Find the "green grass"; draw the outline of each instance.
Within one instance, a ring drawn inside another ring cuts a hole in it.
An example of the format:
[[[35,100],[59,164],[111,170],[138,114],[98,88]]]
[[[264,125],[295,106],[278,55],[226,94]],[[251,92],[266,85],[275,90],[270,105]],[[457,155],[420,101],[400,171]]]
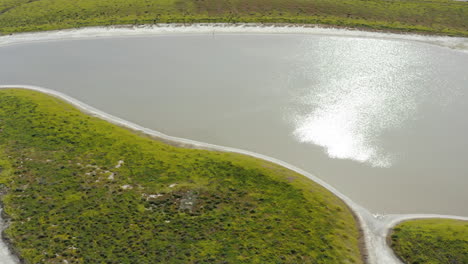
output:
[[[48,30],[103,25],[129,24],[178,23],[213,22],[235,23],[242,22],[271,23],[318,24],[352,27],[368,29],[404,31],[464,36],[468,36],[468,3],[450,0],[265,0],[27,0],[0,0],[0,33],[6,34],[16,32]]]
[[[28,90],[9,89],[0,91],[0,183],[4,210],[12,220],[5,234],[18,254],[28,263],[91,263],[362,263],[359,248],[359,228],[347,206],[329,191],[301,175],[272,163],[239,154],[182,148],[165,144],[85,114],[59,99]]]
[[[464,264],[468,263],[468,222],[464,221],[444,219],[426,219],[422,220],[412,220],[401,223],[394,228],[390,237],[391,245],[395,252],[405,263],[414,264]]]

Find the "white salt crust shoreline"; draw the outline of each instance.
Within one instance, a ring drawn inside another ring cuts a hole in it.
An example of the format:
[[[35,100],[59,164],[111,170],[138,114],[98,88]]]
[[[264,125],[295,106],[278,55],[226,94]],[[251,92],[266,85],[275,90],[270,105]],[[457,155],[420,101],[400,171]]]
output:
[[[180,24],[129,25],[98,27],[91,27],[40,32],[26,33],[19,33],[8,35],[0,36],[0,46],[6,46],[14,44],[60,40],[87,39],[91,38],[137,36],[192,34],[192,35],[203,34],[288,34],[313,35],[320,35],[340,37],[352,37],[421,42],[457,50],[468,53],[468,38],[402,33],[391,33],[367,31],[356,30],[341,28],[323,27],[311,25],[306,26],[302,25],[268,25],[251,23],[227,24],[222,23],[206,24],[206,23],[188,25]]]
[[[253,24],[230,25],[226,24],[195,24],[190,26],[174,25],[161,25],[139,26],[99,27],[32,33],[14,34],[0,37],[0,47],[24,43],[64,40],[134,36],[197,34],[300,34],[323,35],[341,37],[372,38],[406,41],[417,41],[457,50],[468,53],[468,38],[460,38],[406,34],[371,32],[331,28],[288,26],[264,26]],[[89,114],[118,125],[127,127],[140,132],[166,140],[189,146],[206,149],[239,153],[270,161],[302,174],[326,188],[345,202],[356,215],[359,220],[363,232],[369,264],[402,264],[387,244],[386,239],[391,228],[400,222],[412,219],[429,218],[448,218],[468,221],[468,217],[458,216],[426,214],[404,214],[374,215],[325,182],[313,175],[283,161],[253,152],[169,136],[161,133],[138,125],[103,112],[62,93],[37,86],[15,84],[17,85],[0,85],[0,89],[11,88],[20,88],[34,90],[57,97],[71,104]],[[0,263],[10,264],[19,263],[18,259],[10,253],[6,243],[0,240]],[[5,227],[3,219],[0,219],[0,227],[3,231]]]

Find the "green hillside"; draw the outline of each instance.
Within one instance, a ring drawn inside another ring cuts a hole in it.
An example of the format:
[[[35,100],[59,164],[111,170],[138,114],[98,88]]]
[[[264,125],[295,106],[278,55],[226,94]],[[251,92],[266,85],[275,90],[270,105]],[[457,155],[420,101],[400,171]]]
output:
[[[396,226],[393,230],[391,237],[391,245],[395,252],[405,263],[414,264],[444,264],[448,263],[453,264],[463,264],[468,263],[468,222],[464,221],[445,219],[426,219],[422,220],[416,220],[406,221]]]
[[[29,90],[8,89],[0,91],[0,183],[4,210],[12,222],[5,233],[15,251],[28,263],[86,263],[362,263],[359,247],[359,228],[348,207],[332,193],[301,175],[269,162],[238,154],[182,148],[160,142],[85,114],[59,99]]]
[[[0,0],[0,32],[4,34],[15,32],[47,30],[102,25],[172,23],[218,22],[235,23],[244,22],[267,23],[317,24],[363,28],[370,29],[420,32],[424,33],[468,36],[468,3],[450,0],[293,0],[26,0]]]

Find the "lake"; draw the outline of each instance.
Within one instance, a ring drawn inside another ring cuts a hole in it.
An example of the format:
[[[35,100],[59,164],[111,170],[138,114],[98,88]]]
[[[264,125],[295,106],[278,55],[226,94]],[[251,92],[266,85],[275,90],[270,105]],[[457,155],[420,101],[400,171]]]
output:
[[[252,151],[280,159],[314,174],[332,185],[358,203],[376,213],[428,213],[468,215],[468,117],[468,53],[416,41],[300,34],[169,34],[167,35],[99,38],[38,42],[0,47],[0,84],[27,84],[45,87],[65,93],[101,110],[146,127],[174,136]]]

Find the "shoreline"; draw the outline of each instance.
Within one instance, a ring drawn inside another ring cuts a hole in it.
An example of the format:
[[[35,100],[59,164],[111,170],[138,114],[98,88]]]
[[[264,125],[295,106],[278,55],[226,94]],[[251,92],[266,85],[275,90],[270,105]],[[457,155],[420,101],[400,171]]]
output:
[[[46,31],[16,33],[7,35],[0,35],[0,47],[26,43],[65,40],[141,36],[182,35],[213,35],[217,34],[224,35],[247,34],[283,34],[316,35],[339,37],[364,38],[407,41],[411,41],[434,45],[468,53],[468,37],[453,37],[445,35],[434,35],[411,32],[368,30],[344,27],[307,24],[302,25],[292,24],[269,24],[247,23],[230,24],[222,23],[198,23],[193,24],[165,24],[143,25],[126,25],[104,26],[88,27],[69,29]]]
[[[32,90],[44,93],[60,99],[72,105],[85,113],[133,131],[150,137],[154,137],[180,146],[227,152],[232,152],[250,156],[272,162],[301,174],[319,184],[339,198],[348,206],[355,217],[360,227],[364,244],[364,250],[360,253],[365,257],[366,263],[373,264],[402,264],[388,244],[387,239],[392,227],[399,223],[407,220],[427,218],[444,218],[462,220],[468,221],[468,217],[460,216],[429,214],[400,214],[376,215],[359,205],[330,185],[314,175],[283,161],[260,154],[240,149],[220,146],[187,139],[170,136],[154,130],[143,127],[101,111],[67,95],[59,92],[41,87],[28,85],[0,85],[0,89],[6,89],[11,88]],[[3,241],[7,246],[9,242],[2,238]],[[9,254],[17,257],[13,251]],[[14,263],[22,263],[20,262],[11,262]]]
[[[379,238],[383,240],[378,244],[385,244],[386,247],[382,247],[380,250],[387,251],[387,254],[392,254],[395,259],[395,263],[399,263],[403,264],[402,260],[394,252],[389,243],[391,234],[394,227],[402,222],[421,219],[451,219],[455,220],[468,221],[468,217],[462,216],[447,215],[431,214],[391,214],[385,215],[378,216],[375,218],[382,222],[380,228],[376,229],[376,234],[374,235],[379,235]],[[386,263],[391,263],[389,262],[383,262]]]
[[[291,28],[312,28],[335,29],[341,29],[353,31],[360,31],[380,33],[391,33],[403,35],[413,35],[432,36],[453,37],[468,38],[463,36],[455,35],[449,35],[441,33],[426,31],[416,31],[393,29],[383,29],[371,28],[364,26],[348,26],[328,24],[304,23],[299,23],[263,22],[265,23],[257,22],[238,22],[234,23],[222,22],[191,22],[183,23],[177,22],[171,23],[162,23],[122,24],[100,25],[67,28],[47,30],[30,31],[16,32],[4,34],[0,34],[0,37],[9,35],[30,34],[35,34],[43,32],[65,31],[70,30],[77,30],[89,28],[127,28],[150,27],[181,27],[202,26],[221,27],[219,26],[228,27],[237,27],[241,26],[266,28],[269,27],[275,27],[280,28],[284,27]],[[456,1],[464,1],[468,2],[468,0],[453,0]]]
[[[3,207],[3,202],[0,206],[0,234],[1,238],[0,243],[0,263],[5,263],[9,264],[18,263],[22,263],[22,262],[18,253],[12,245],[10,240],[5,237],[5,231],[9,224],[9,216],[4,212]]]
[[[197,25],[214,26],[229,26],[233,27],[240,26],[271,27],[284,27],[315,28],[321,28],[340,29],[360,31],[385,33],[406,34],[414,35],[437,36],[457,37],[468,38],[468,34],[464,32],[450,33],[444,33],[440,31],[428,29],[421,29],[400,27],[390,28],[387,27],[375,28],[370,24],[343,25],[330,23],[302,22],[245,22],[241,21],[233,22],[204,22],[195,19],[193,22],[158,22],[154,21],[147,23],[143,21],[139,23],[137,21],[133,23],[120,23],[112,24],[112,22],[103,24],[90,24],[82,26],[69,26],[59,27],[54,29],[44,30],[39,29],[35,30],[21,31],[6,33],[0,33],[0,37],[2,36],[33,33],[32,34],[43,32],[74,30],[78,29],[106,27],[124,28],[147,27],[169,27],[167,26],[184,27]],[[468,0],[452,0],[459,2],[468,2]]]

